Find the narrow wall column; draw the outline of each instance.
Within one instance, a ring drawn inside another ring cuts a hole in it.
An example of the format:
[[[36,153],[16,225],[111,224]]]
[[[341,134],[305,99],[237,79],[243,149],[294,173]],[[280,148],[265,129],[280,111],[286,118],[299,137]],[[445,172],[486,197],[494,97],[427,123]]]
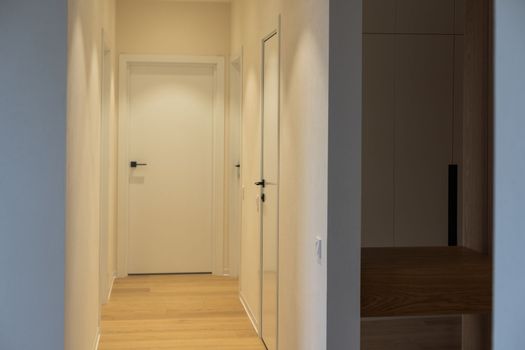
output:
[[[525,2],[521,0],[495,0],[495,114],[494,118],[495,130],[494,150],[495,164],[494,191],[495,284],[494,297],[494,350],[525,349],[525,334],[524,330],[525,314],[525,280],[523,271],[525,264],[525,105],[525,41],[522,36],[525,31]]]
[[[327,350],[358,350],[360,346],[360,284],[361,272],[360,268],[361,250],[361,185],[362,111],[362,0],[330,0],[330,45],[329,118],[329,173],[328,196],[328,248],[327,257],[328,261]]]

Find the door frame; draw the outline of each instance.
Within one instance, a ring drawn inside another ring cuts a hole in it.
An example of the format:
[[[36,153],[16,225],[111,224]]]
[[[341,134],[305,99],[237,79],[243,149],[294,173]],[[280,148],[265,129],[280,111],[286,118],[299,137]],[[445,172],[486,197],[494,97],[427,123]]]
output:
[[[279,320],[280,300],[279,296],[280,286],[279,280],[280,262],[280,196],[280,180],[281,176],[280,155],[280,139],[281,135],[280,131],[281,113],[282,61],[281,56],[282,52],[281,35],[281,18],[279,15],[277,29],[270,32],[261,39],[261,78],[260,89],[261,93],[260,114],[260,133],[261,137],[260,144],[261,149],[260,170],[260,175],[261,181],[264,177],[264,114],[265,62],[265,44],[272,38],[277,37],[279,53],[278,62],[278,76],[279,88],[277,93],[278,97],[278,137],[277,141],[278,145],[278,164],[277,217],[277,264],[276,268],[277,272],[276,279],[277,279],[276,288],[277,292],[276,299],[277,304],[276,327],[276,350],[279,350]],[[264,253],[264,236],[263,215],[264,207],[261,202],[260,209],[260,221],[259,225],[260,229],[260,301],[259,310],[260,308],[259,326],[259,333],[261,340],[264,344],[263,322],[264,312],[263,302],[264,288],[264,263],[263,259]],[[261,188],[261,195],[264,191],[264,188]]]
[[[213,137],[213,149],[212,238],[212,271],[214,275],[224,275],[224,202],[225,132],[225,59],[221,56],[190,56],[168,55],[134,55],[122,54],[119,61],[119,112],[118,133],[119,137],[118,144],[118,190],[117,269],[119,277],[126,277],[128,273],[128,244],[129,234],[128,217],[129,183],[128,179],[129,171],[129,157],[128,153],[129,141],[128,137],[129,101],[129,78],[132,66],[137,65],[199,65],[213,68],[215,85],[214,94]]]

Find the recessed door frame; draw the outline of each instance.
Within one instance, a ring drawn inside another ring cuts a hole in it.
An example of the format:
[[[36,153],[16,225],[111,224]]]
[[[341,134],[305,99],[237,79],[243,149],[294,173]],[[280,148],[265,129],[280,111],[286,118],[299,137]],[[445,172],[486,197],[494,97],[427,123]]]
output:
[[[129,208],[129,140],[128,136],[129,128],[128,122],[129,118],[129,79],[132,67],[136,65],[199,65],[213,68],[215,85],[214,92],[213,139],[213,188],[212,199],[213,203],[212,222],[212,271],[214,275],[224,275],[224,199],[225,125],[225,61],[223,56],[182,56],[160,55],[120,55],[119,72],[119,98],[118,183],[118,218],[117,269],[119,277],[126,277],[128,273],[128,250],[129,228],[128,212]]]

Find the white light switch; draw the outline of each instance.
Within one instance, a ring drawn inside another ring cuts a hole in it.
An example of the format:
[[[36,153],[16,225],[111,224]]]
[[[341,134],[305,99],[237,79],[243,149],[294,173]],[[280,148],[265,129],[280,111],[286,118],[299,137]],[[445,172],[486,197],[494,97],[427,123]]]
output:
[[[318,237],[316,237],[315,244],[315,250],[317,258],[318,263],[321,264],[322,262],[322,254],[323,244],[322,238]]]

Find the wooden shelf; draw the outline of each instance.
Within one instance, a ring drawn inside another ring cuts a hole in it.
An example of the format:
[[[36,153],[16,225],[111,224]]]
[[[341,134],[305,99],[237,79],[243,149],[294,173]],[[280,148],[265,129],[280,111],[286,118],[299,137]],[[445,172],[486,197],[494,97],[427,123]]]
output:
[[[362,253],[362,268],[361,307],[362,317],[428,316],[433,315],[469,314],[480,314],[490,312],[492,303],[492,263],[490,257],[465,248],[455,247],[445,247],[441,248],[363,248]]]

